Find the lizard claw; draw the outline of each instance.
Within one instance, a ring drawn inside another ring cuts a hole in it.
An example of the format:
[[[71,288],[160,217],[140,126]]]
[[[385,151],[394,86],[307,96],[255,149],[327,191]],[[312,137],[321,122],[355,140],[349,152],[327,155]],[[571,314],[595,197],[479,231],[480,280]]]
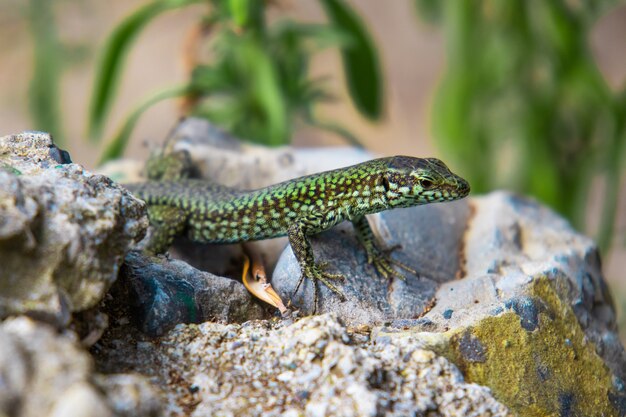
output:
[[[393,267],[396,266],[416,276],[417,272],[412,268],[391,257],[391,253],[395,250],[400,248],[400,245],[395,245],[389,248],[381,249],[376,248],[370,253],[368,253],[368,263],[372,264],[379,274],[385,278],[390,278],[394,277],[405,280],[405,276]]]
[[[309,265],[302,267],[302,275],[294,292],[294,296],[305,278],[305,277],[314,281],[314,285],[316,285],[316,281],[320,281],[339,297],[343,302],[346,299],[342,291],[338,289],[335,285],[331,283],[331,280],[344,279],[344,275],[337,273],[330,273],[323,270],[329,264],[326,262],[316,264]]]

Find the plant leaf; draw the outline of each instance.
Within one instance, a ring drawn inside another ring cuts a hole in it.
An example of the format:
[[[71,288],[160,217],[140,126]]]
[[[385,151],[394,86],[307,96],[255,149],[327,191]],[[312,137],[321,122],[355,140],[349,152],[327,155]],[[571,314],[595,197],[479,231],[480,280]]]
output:
[[[90,105],[88,125],[88,135],[91,141],[96,141],[101,137],[104,125],[119,83],[119,79],[123,68],[128,51],[136,37],[145,26],[157,16],[165,11],[205,1],[206,0],[156,0],[141,7],[121,22],[114,30],[106,41],[101,59],[97,68]]]
[[[377,120],[382,116],[383,96],[383,85],[379,61],[374,44],[362,21],[354,11],[344,2],[340,0],[322,0],[322,4],[328,16],[332,23],[347,33],[353,38],[350,44],[342,48],[342,61],[350,95],[357,109],[366,117],[373,120]]]
[[[99,162],[99,166],[110,160],[121,157],[128,143],[129,138],[137,122],[142,114],[148,109],[158,102],[167,99],[182,96],[190,92],[190,87],[187,85],[183,85],[161,91],[148,98],[134,109],[126,119],[118,133],[104,151]]]
[[[305,119],[307,123],[314,127],[331,132],[341,137],[345,140],[352,146],[361,149],[365,149],[365,147],[361,141],[353,134],[350,131],[339,124],[332,121],[321,120],[313,114],[312,109],[307,109],[305,115]]]
[[[33,74],[29,88],[29,101],[31,117],[36,129],[51,133],[55,138],[55,142],[60,145],[64,142],[61,121],[60,95],[59,90],[62,67],[62,55],[63,49],[58,40],[55,22],[52,9],[53,3],[48,0],[31,0],[28,8],[34,47],[34,55]]]

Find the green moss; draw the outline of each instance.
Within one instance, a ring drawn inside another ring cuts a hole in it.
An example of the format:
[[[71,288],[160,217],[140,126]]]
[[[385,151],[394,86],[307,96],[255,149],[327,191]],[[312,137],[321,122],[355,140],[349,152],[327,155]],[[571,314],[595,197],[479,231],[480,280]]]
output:
[[[542,301],[545,305],[538,310],[538,325],[533,331],[522,327],[520,316],[513,311],[482,320],[478,326],[453,336],[449,348],[450,357],[463,371],[468,381],[490,387],[497,398],[520,416],[619,416],[618,412],[613,407],[608,396],[612,390],[611,373],[595,352],[595,346],[587,340],[570,306],[562,302],[557,293],[560,284],[553,285],[546,277],[535,280],[530,289],[530,296]]]

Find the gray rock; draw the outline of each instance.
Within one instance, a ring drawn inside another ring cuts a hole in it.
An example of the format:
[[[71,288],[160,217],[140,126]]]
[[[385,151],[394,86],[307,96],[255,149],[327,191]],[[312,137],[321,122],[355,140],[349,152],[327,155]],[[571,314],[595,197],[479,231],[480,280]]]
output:
[[[24,317],[6,319],[0,326],[0,416],[29,417],[49,416],[60,417],[72,416],[107,417],[119,416],[154,417],[161,415],[161,405],[159,397],[144,377],[136,374],[110,375],[99,375],[95,373],[92,359],[77,341],[77,337],[73,332],[66,330],[61,334],[49,325]]]
[[[105,399],[91,383],[92,361],[88,354],[80,349],[70,333],[64,336],[58,336],[54,329],[44,324],[38,323],[27,318],[22,317],[7,320],[0,325],[0,411],[0,415],[24,417],[48,415],[55,416],[114,416]]]
[[[92,174],[76,164],[70,163],[68,154],[56,148],[48,134],[36,132],[0,137],[0,265],[0,317],[25,313],[61,324],[68,323],[70,313],[92,307],[98,303],[117,276],[119,267],[127,250],[144,235],[147,225],[143,204],[105,177]]]
[[[117,417],[157,417],[162,415],[162,405],[160,401],[158,393],[152,386],[145,377],[137,374],[116,374],[112,375],[96,375],[94,383],[103,391],[109,404]]]
[[[133,251],[128,254],[120,273],[120,277],[111,292],[114,303],[129,308],[131,312],[130,316],[141,331],[153,336],[161,335],[179,323],[198,323],[206,321],[237,322],[266,317],[262,307],[252,298],[241,282],[197,270],[184,262],[161,257],[149,257]]]
[[[178,326],[158,343],[138,352],[139,341],[127,338],[122,345],[118,339],[116,355],[125,355],[125,368],[131,367],[144,374],[154,375],[153,382],[164,392],[168,406],[165,412],[196,416],[279,416],[283,415],[330,416],[395,416],[418,415],[449,416],[510,416],[508,409],[496,400],[487,388],[465,382],[460,372],[448,361],[432,352],[416,348],[402,338],[387,338],[386,342],[367,343],[367,336],[350,335],[344,325],[330,314],[303,319],[288,326],[275,322],[254,321],[241,325],[208,323]]]
[[[353,335],[347,338],[343,323],[335,333],[334,319],[323,316],[272,330],[271,322],[223,326],[205,323],[199,326],[178,326],[162,340],[163,344],[133,343],[132,337],[115,339],[115,357],[127,367],[161,377],[154,381],[165,391],[170,410],[194,415],[227,414],[341,415],[406,414],[409,409],[441,415],[483,415],[507,413],[500,405],[505,404],[515,415],[626,415],[626,357],[617,335],[613,304],[602,275],[599,256],[593,241],[575,232],[562,218],[533,201],[501,192],[454,203],[393,211],[374,217],[385,244],[404,246],[393,256],[418,270],[420,277],[408,276],[406,281],[384,281],[368,266],[348,224],[312,238],[318,260],[330,261],[332,270],[342,272],[347,278],[340,286],[349,299],[343,304],[322,286],[317,311],[335,313]],[[252,177],[242,176],[231,185],[253,189],[269,168],[256,160],[270,160],[269,166],[281,166],[276,153],[238,160],[236,169],[227,163],[245,146],[226,145],[221,157],[228,162],[217,169],[225,173],[251,171]],[[428,367],[439,361],[451,368],[433,368],[432,375],[442,375],[478,388],[470,394],[465,388],[443,391],[420,379],[432,374],[422,368],[406,370],[414,353],[431,356]],[[212,146],[197,135],[207,124],[193,122],[176,131],[172,144],[208,150],[197,165],[206,176],[215,160],[210,157]],[[273,286],[289,300],[301,274],[289,247],[282,255],[273,277]],[[292,299],[304,314],[313,312],[313,285],[307,280]],[[387,351],[394,359],[401,355],[404,365],[383,360]],[[442,399],[450,400],[453,408],[446,410]],[[103,359],[103,366],[115,368],[115,363]],[[103,349],[103,356],[111,358],[112,349]],[[409,387],[398,395],[399,386]],[[376,325],[368,339],[370,325]]]

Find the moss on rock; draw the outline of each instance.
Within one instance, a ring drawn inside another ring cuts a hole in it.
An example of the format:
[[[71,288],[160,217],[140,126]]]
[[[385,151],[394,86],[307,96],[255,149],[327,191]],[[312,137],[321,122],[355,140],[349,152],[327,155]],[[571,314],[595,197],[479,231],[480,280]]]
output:
[[[476,326],[454,334],[450,340],[448,353],[469,381],[490,387],[497,398],[521,416],[617,416],[624,415],[619,399],[624,395],[615,392],[610,371],[596,353],[594,345],[587,340],[570,306],[559,297],[555,284],[545,277],[538,277],[529,285],[529,298],[525,300],[528,309],[519,309],[512,305],[499,316],[485,318]],[[529,325],[535,317],[536,326]]]

